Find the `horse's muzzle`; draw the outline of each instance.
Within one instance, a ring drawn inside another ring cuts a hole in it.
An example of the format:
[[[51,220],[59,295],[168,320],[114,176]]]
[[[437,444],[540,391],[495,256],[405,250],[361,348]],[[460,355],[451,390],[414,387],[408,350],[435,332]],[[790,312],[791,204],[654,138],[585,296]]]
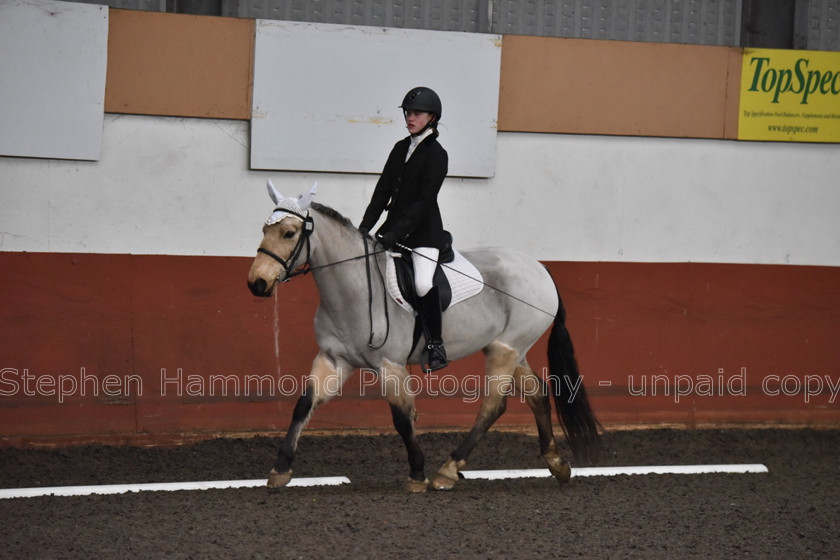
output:
[[[261,297],[271,297],[271,291],[268,286],[267,282],[263,278],[259,278],[253,282],[249,282],[248,286],[251,292],[254,296]]]

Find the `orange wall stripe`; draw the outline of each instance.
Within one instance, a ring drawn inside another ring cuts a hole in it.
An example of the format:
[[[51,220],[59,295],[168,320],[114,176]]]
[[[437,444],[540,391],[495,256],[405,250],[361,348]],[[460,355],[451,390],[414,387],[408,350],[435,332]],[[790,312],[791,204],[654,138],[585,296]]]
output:
[[[723,138],[732,133],[724,128],[732,118],[737,125],[737,98],[732,104],[731,82],[740,80],[739,48],[537,37],[506,35],[503,39],[498,129],[502,131],[710,138]]]
[[[741,57],[741,48],[504,35],[502,47],[498,124],[499,131],[736,139]],[[110,15],[108,70],[105,101],[105,112],[173,116],[250,119],[255,29],[254,19],[224,18],[112,9]]]
[[[109,16],[108,58],[105,103],[105,112],[228,119],[250,119],[251,93],[255,24],[256,20],[168,14],[151,12],[110,9]]]
[[[741,84],[741,73],[743,49],[739,48],[728,48],[727,67],[726,96],[724,118],[724,131],[723,138],[730,140],[738,140],[739,111]]]

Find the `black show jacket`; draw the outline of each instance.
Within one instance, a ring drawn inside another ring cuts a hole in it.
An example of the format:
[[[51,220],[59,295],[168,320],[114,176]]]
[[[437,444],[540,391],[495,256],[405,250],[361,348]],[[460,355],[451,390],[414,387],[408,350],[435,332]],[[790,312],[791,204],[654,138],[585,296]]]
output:
[[[419,143],[407,163],[405,159],[410,143],[410,136],[397,142],[391,151],[360,225],[369,230],[375,225],[383,211],[387,210],[386,220],[376,233],[383,235],[388,232],[393,232],[399,242],[409,247],[431,247],[443,250],[446,242],[437,196],[448,171],[448,154],[438,141],[436,132]]]

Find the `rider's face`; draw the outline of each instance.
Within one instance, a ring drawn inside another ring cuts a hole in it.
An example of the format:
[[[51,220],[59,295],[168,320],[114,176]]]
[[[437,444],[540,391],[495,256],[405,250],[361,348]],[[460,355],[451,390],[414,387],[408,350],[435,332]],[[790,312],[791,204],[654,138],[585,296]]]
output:
[[[410,134],[416,134],[421,131],[432,121],[434,117],[431,113],[419,111],[407,110],[404,111],[406,126]]]

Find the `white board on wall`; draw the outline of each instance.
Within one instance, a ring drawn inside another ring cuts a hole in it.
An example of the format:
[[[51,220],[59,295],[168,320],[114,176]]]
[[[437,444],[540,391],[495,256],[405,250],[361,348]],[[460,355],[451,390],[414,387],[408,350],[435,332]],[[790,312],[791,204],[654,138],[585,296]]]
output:
[[[98,160],[101,152],[107,58],[108,8],[104,6],[42,0],[0,0],[0,155],[67,159]]]
[[[495,164],[501,37],[496,35],[257,20],[251,134],[251,167],[255,169],[379,173],[393,144],[407,134],[399,107],[406,92],[416,86],[432,87],[442,99],[443,113],[440,125],[440,141],[449,153],[449,176],[491,177],[495,172]]]

